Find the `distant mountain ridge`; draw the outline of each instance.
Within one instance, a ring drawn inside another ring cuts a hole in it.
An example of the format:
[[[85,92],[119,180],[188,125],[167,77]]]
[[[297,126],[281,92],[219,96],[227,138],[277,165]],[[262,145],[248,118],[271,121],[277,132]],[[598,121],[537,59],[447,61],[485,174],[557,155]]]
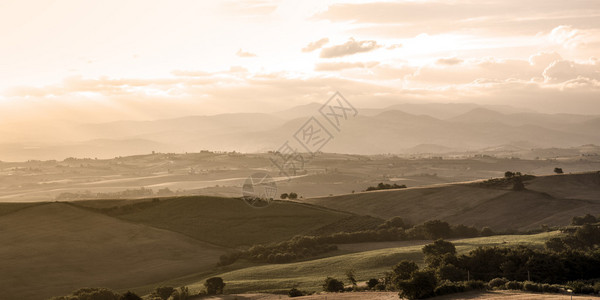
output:
[[[600,116],[563,114],[542,114],[501,106],[484,106],[473,104],[401,104],[381,109],[358,109],[358,116],[350,118],[342,124],[340,133],[333,129],[318,112],[322,104],[313,103],[274,113],[237,113],[206,116],[188,116],[179,118],[148,121],[121,121],[97,124],[49,123],[19,135],[23,124],[6,125],[0,132],[0,161],[20,161],[32,159],[62,159],[66,157],[96,157],[101,158],[157,152],[196,152],[202,150],[214,150],[248,152],[264,152],[278,149],[286,141],[294,141],[293,136],[297,131],[311,116],[322,122],[327,130],[335,133],[334,137],[322,150],[328,152],[363,154],[398,153],[438,153],[468,151],[475,151],[497,147],[522,147],[525,140],[530,148],[573,147],[588,144],[600,144],[600,136],[596,133],[600,125]],[[296,142],[295,147],[302,149]]]

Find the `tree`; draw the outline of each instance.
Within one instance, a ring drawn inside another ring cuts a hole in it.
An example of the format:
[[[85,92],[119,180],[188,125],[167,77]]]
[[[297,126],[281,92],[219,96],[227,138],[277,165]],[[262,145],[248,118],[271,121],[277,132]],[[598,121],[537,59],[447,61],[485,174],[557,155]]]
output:
[[[141,300],[143,299],[136,294],[130,291],[128,291],[122,296],[121,300]]]
[[[448,238],[451,234],[451,230],[450,225],[446,222],[445,222],[438,220],[432,220],[428,221],[423,224],[426,236],[431,239]]]
[[[563,174],[563,169],[558,167],[556,167],[555,169],[554,167],[554,172],[557,174]]]
[[[367,283],[368,288],[371,289],[375,288],[375,285],[376,287],[378,283],[379,285],[379,280],[374,278],[372,278],[368,280]]]
[[[401,280],[406,280],[410,278],[414,272],[418,271],[419,268],[417,264],[413,261],[403,260],[394,266],[393,270],[392,279],[393,282],[397,282]]]
[[[166,287],[160,287],[156,288],[154,293],[161,298],[161,299],[166,300],[175,292],[175,289],[172,287],[168,287],[168,286]]]
[[[206,288],[207,294],[211,295],[222,294],[225,286],[225,284],[222,278],[220,277],[212,277],[208,279],[207,279],[204,284],[205,288]]]
[[[287,199],[289,195],[286,193],[284,193],[280,195],[280,198],[283,199]]]
[[[437,281],[434,272],[430,270],[423,271],[418,271],[414,272],[410,280],[403,280],[397,283],[400,290],[399,296],[402,298],[413,299],[422,299],[430,297],[434,295],[434,291],[437,286]]]
[[[293,288],[288,292],[288,296],[291,297],[299,297],[304,296],[304,293],[301,291],[295,288]]]
[[[354,286],[358,285],[357,284],[357,279],[356,281],[354,270],[350,269],[351,270],[347,270],[345,274],[349,282]]]
[[[456,249],[453,243],[441,239],[437,239],[434,243],[426,245],[422,248],[422,252],[423,252],[425,256],[443,256],[444,254],[448,254],[455,255],[456,253]]]
[[[505,174],[505,178],[510,178],[515,176],[515,173],[510,171],[506,171]]]
[[[520,191],[525,190],[525,186],[522,181],[519,177],[515,177],[514,180],[513,186],[513,190],[518,191]]]
[[[288,198],[294,200],[298,198],[298,197],[297,193],[293,192],[289,193],[289,194]]]
[[[324,291],[331,292],[339,292],[343,291],[344,287],[344,286],[343,282],[333,278],[329,277],[327,277],[323,286]]]

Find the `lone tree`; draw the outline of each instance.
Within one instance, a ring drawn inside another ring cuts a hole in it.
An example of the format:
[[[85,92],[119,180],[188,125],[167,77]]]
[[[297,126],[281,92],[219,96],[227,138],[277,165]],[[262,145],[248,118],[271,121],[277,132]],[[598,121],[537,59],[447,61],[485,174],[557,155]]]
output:
[[[353,286],[355,286],[357,285],[357,281],[355,275],[354,270],[350,269],[351,270],[347,270],[345,274],[348,281],[350,281]]]
[[[518,191],[520,191],[525,190],[525,186],[522,181],[519,177],[515,177],[514,180],[513,186],[513,190]]]
[[[556,167],[555,169],[554,167],[554,172],[557,174],[563,174],[563,169],[561,168]]]
[[[298,193],[293,192],[289,193],[289,194],[288,198],[293,200],[297,199],[298,195],[296,194]]]
[[[284,193],[280,195],[280,198],[283,199],[287,199],[288,198],[288,194],[286,193]]]
[[[323,286],[324,291],[331,292],[339,292],[343,291],[344,287],[344,286],[343,282],[336,279],[335,278],[327,277]]]
[[[207,294],[211,295],[222,294],[224,289],[225,285],[222,278],[220,277],[212,277],[208,279],[207,279],[205,283],[204,282],[205,289],[206,287]]]

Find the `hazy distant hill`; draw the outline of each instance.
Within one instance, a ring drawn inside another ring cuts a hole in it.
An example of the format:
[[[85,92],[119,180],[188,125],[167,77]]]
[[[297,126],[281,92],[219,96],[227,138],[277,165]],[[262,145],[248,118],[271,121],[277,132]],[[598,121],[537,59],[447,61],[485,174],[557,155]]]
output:
[[[337,132],[318,112],[322,104],[312,103],[272,114],[258,113],[242,113],[207,116],[195,116],[149,121],[122,121],[99,124],[44,123],[32,129],[33,124],[13,124],[1,130],[0,161],[19,161],[31,159],[62,159],[69,156],[106,158],[154,152],[197,152],[203,149],[246,152],[265,152],[278,149],[286,140],[294,141],[293,136],[312,115],[318,119],[334,137],[322,150],[329,152],[367,154],[392,153],[440,153],[452,151],[476,150],[500,146],[522,146],[525,140],[529,148],[572,147],[587,144],[600,144],[600,136],[596,133],[600,125],[600,117],[592,116],[561,114],[550,115],[525,111],[503,106],[481,106],[474,104],[401,104],[382,109],[358,109],[359,115],[343,123],[341,132]],[[423,145],[435,145],[430,148]]]

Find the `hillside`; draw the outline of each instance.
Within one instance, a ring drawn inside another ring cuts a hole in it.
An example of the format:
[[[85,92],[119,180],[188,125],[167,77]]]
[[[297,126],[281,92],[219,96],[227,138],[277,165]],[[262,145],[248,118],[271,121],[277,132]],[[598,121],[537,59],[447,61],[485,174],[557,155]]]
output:
[[[351,215],[349,214],[304,204],[281,201],[276,201],[267,207],[258,209],[249,206],[240,199],[229,198],[194,196],[196,197],[180,197],[163,200],[158,204],[138,211],[117,215],[118,218],[132,222],[140,223],[181,233],[199,240],[228,247],[248,246],[258,243],[266,243],[288,239],[295,235],[307,233]],[[84,201],[79,205],[85,205]]]
[[[528,190],[522,191],[515,191],[505,187],[492,188],[484,187],[477,183],[450,184],[428,187],[349,194],[337,196],[306,199],[308,203],[345,211],[387,219],[398,216],[414,224],[433,219],[445,220],[455,224],[482,226],[489,226],[496,230],[513,229],[528,229],[537,228],[541,225],[567,225],[573,216],[582,215],[586,213],[596,214],[600,213],[600,174],[595,173],[543,176],[537,177],[525,183]]]
[[[3,276],[0,276],[0,287],[3,299],[46,299],[52,296],[63,295],[85,286],[105,286],[117,289],[124,289],[158,282],[213,267],[219,256],[226,251],[222,248],[203,243],[180,234],[120,220],[62,203],[49,203],[35,205],[0,217],[0,238]]]
[[[286,264],[276,264],[251,267],[223,273],[218,275],[223,278],[227,285],[225,289],[227,293],[252,292],[267,292],[286,291],[293,287],[308,291],[322,291],[322,281],[328,276],[341,279],[345,278],[345,271],[351,269],[356,270],[357,280],[362,281],[381,276],[400,261],[405,259],[414,260],[420,264],[424,263],[421,248],[430,241],[423,241],[408,246],[387,248],[368,251],[363,251],[308,261]],[[488,246],[501,245],[506,246],[525,245],[535,247],[541,247],[546,240],[558,234],[557,232],[552,232],[533,235],[517,235],[499,236],[454,240],[459,255],[480,246]],[[188,286],[193,290],[198,290],[202,288],[203,280]]]

